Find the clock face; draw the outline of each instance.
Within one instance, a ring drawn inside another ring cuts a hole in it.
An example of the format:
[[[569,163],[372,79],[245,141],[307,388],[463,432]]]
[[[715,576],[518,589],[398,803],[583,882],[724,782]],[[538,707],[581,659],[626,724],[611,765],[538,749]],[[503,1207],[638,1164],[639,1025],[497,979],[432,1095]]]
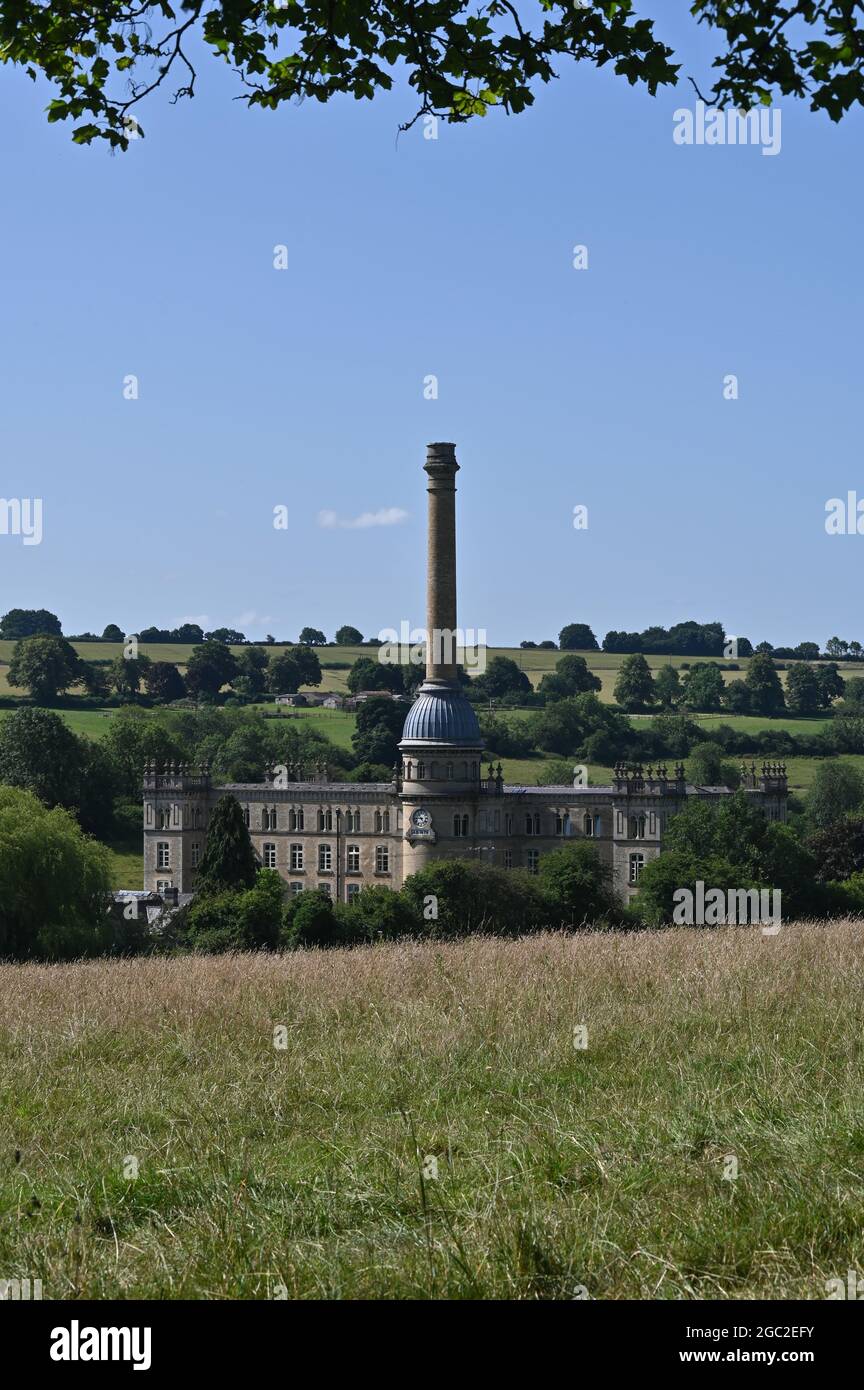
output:
[[[414,825],[421,828],[425,828],[431,825],[432,818],[430,813],[424,809],[417,809],[412,816],[412,820]]]

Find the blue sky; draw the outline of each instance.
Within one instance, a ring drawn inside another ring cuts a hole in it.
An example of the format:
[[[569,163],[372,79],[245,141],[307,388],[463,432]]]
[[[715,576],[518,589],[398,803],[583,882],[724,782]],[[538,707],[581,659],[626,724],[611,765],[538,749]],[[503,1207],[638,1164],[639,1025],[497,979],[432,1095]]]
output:
[[[43,543],[0,534],[0,607],[46,607],[60,614],[66,632],[173,625],[188,618],[291,639],[308,623],[328,632],[348,621],[367,633],[424,620],[425,443],[453,439],[459,456],[460,625],[485,628],[492,645],[554,637],[566,621],[588,621],[596,631],[715,618],[756,642],[864,638],[858,606],[864,537],[825,535],[825,502],[864,486],[861,452],[861,113],[838,126],[792,102],[782,101],[782,151],[770,158],[755,147],[680,147],[673,142],[673,111],[696,101],[688,83],[653,98],[608,71],[570,65],[522,117],[495,115],[424,138],[421,124],[397,139],[397,125],[415,110],[404,86],[371,104],[342,100],[267,113],[245,109],[231,75],[202,55],[197,98],[174,107],[158,92],[140,114],[148,136],[122,155],[72,145],[68,126],[45,123],[46,89],[5,68],[0,79],[0,152],[4,171],[1,496],[43,498]],[[684,17],[657,27],[702,86],[708,86],[711,39]],[[346,521],[392,509],[407,514],[392,525],[320,526],[322,510]],[[588,246],[588,270],[572,269],[573,245]],[[724,400],[723,378],[738,375],[739,399]],[[572,528],[575,505],[588,506],[588,530]],[[287,245],[287,271],[273,269],[274,246]],[[138,376],[139,399],[123,399],[126,375]],[[438,376],[438,400],[424,400],[424,377]],[[273,529],[273,507],[287,506],[287,529]]]

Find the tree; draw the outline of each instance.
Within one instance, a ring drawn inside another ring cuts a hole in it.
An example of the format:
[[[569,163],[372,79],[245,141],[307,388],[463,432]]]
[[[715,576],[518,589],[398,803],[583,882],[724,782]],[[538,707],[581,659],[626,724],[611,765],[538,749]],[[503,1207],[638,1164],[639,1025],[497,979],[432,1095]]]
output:
[[[661,668],[654,680],[654,690],[657,701],[668,710],[678,703],[681,692],[681,684],[677,669],[669,664]]]
[[[820,696],[819,707],[828,709],[833,704],[834,700],[843,697],[847,683],[839,673],[835,664],[827,663],[816,668],[816,675]]]
[[[241,891],[231,890],[199,893],[188,907],[180,923],[182,942],[197,952],[214,953],[227,950],[275,949],[280,939],[284,894],[284,884],[276,870],[263,869],[258,872],[253,887]]]
[[[554,702],[528,719],[532,743],[539,749],[567,757],[575,757],[576,751],[588,732],[587,722],[575,698],[565,698]]]
[[[844,819],[834,821],[810,836],[807,845],[817,862],[819,879],[826,882],[843,880],[864,871],[864,817],[849,815]]]
[[[232,688],[240,695],[249,700],[259,700],[267,689],[267,672],[269,657],[267,652],[260,646],[250,645],[237,655],[236,660],[238,674],[232,679]]]
[[[224,795],[216,804],[209,822],[204,850],[199,866],[196,884],[199,893],[214,893],[232,889],[251,888],[255,882],[258,865],[240,805],[232,795]]]
[[[56,615],[44,609],[30,610],[19,609],[12,609],[0,618],[0,637],[4,640],[17,640],[34,635],[47,634],[58,636],[62,635],[60,620]]]
[[[107,850],[82,832],[72,816],[62,808],[46,809],[31,792],[15,787],[0,786],[0,957],[22,960],[30,958],[67,959],[109,950],[113,933],[105,911],[110,902],[111,866]]]
[[[96,662],[82,661],[80,667],[80,682],[88,696],[92,698],[103,699],[107,698],[110,692],[109,676],[104,667]]]
[[[402,667],[364,657],[356,659],[348,674],[346,683],[349,691],[355,694],[359,691],[377,690],[400,694],[404,692],[404,680]]]
[[[751,707],[750,692],[745,680],[737,679],[726,685],[724,692],[724,703],[731,713],[745,714],[749,713]]]
[[[534,930],[548,922],[548,913],[537,877],[520,870],[506,870],[487,863],[461,860],[438,860],[409,877],[404,884],[402,892],[422,930],[435,937],[454,937],[486,932],[498,935],[517,935]],[[437,915],[432,918],[425,914],[429,901],[434,901]]]
[[[584,657],[574,654],[568,654],[557,661],[555,672],[544,675],[539,687],[539,694],[550,700],[558,699],[602,689],[602,681],[590,671]]]
[[[103,631],[102,636],[102,640],[114,642],[123,642],[125,639],[125,635],[121,629],[115,624],[108,624]]]
[[[560,631],[558,645],[562,651],[589,650],[595,651],[599,650],[599,645],[595,636],[589,625],[582,623],[571,623],[563,627]]]
[[[120,795],[130,801],[140,801],[145,763],[154,762],[158,765],[186,760],[188,753],[183,744],[170,733],[159,718],[137,707],[128,706],[118,711],[111,719],[102,744],[110,759],[118,779]]]
[[[325,634],[320,630],[307,626],[302,629],[299,636],[299,645],[313,647],[327,645],[327,640]]]
[[[204,633],[202,628],[198,624],[190,623],[181,624],[181,625],[170,634],[170,640],[179,643],[201,644],[204,640]]]
[[[144,683],[148,695],[157,702],[166,703],[183,698],[186,693],[186,684],[177,666],[169,662],[153,662],[144,669]]]
[[[217,641],[226,645],[243,645],[246,641],[246,636],[241,632],[232,628],[223,627],[204,633],[204,641]]]
[[[227,645],[214,640],[194,646],[187,663],[186,681],[189,691],[194,695],[204,695],[215,697],[224,685],[229,683],[237,673],[237,662]]]
[[[348,625],[344,625],[337,630],[335,636],[335,641],[337,645],[358,645],[362,643],[363,639],[362,633],[355,627]]]
[[[300,683],[307,686],[317,686],[321,684],[322,676],[322,670],[317,653],[308,645],[301,645],[294,648],[291,654],[296,662],[299,675]]]
[[[864,802],[864,778],[855,765],[839,759],[830,759],[819,763],[806,798],[805,809],[810,824],[816,829],[822,829],[844,819],[849,813],[859,810]]]
[[[538,874],[540,889],[561,925],[591,925],[607,920],[614,910],[611,866],[601,861],[596,846],[589,841],[581,840],[545,854],[540,859]]]
[[[745,682],[750,695],[750,702],[753,713],[771,716],[782,712],[785,707],[785,699],[781,682],[770,655],[766,653],[757,651],[755,655],[750,659]]]
[[[725,688],[722,674],[716,663],[708,662],[693,666],[683,682],[682,703],[689,709],[709,712],[721,709]]]
[[[485,672],[474,679],[474,689],[484,697],[497,698],[531,692],[532,688],[530,680],[513,659],[507,657],[495,656],[488,662]]]
[[[406,128],[425,114],[460,123],[499,107],[510,115],[532,106],[537,88],[556,79],[563,57],[612,67],[631,84],[642,81],[651,94],[682,79],[673,51],[654,36],[653,19],[641,17],[630,0],[612,4],[548,7],[539,24],[526,6],[488,0],[477,9],[464,0],[420,5],[393,0],[374,5],[346,0],[335,23],[333,7],[322,0],[271,2],[187,4],[178,12],[157,0],[145,0],[131,12],[122,0],[105,0],[98,6],[75,0],[47,12],[40,0],[23,0],[2,16],[0,47],[32,76],[41,71],[57,91],[48,108],[48,121],[74,119],[73,140],[83,144],[101,138],[124,150],[139,127],[131,112],[164,82],[175,100],[194,95],[198,77],[194,64],[201,44],[228,63],[239,79],[244,102],[269,109],[308,97],[322,103],[341,93],[368,100],[392,87],[395,73],[405,67],[416,110],[406,113]],[[835,122],[861,99],[859,18],[850,0],[805,0],[777,11],[776,0],[691,0],[691,14],[718,34],[714,85],[706,97],[712,106],[748,109],[779,94],[809,97],[812,111],[824,110]]]
[[[81,744],[60,716],[50,711],[37,708],[20,708],[0,721],[0,782],[32,791],[46,806],[62,805],[68,808],[78,803],[83,763]]]
[[[400,702],[373,696],[361,704],[357,711],[356,723],[352,738],[352,746],[356,759],[360,762],[377,763],[392,768],[398,757],[398,745],[401,738],[406,715],[406,706]]]
[[[150,658],[142,653],[137,657],[118,656],[110,667],[110,682],[115,693],[122,701],[129,702],[134,701],[139,694],[141,682],[150,666]]]
[[[724,761],[722,745],[708,739],[693,746],[688,757],[688,770],[690,779],[694,784],[702,786],[726,786],[734,789],[739,783],[739,774],[733,763]]]
[[[36,635],[19,640],[14,647],[8,673],[8,681],[10,685],[28,690],[35,704],[50,704],[81,678],[81,663],[73,647],[62,637],[55,635]]]
[[[289,899],[284,910],[283,944],[290,949],[305,947],[330,947],[343,944],[348,936],[336,908],[330,896],[319,888],[302,892]]]
[[[655,701],[655,691],[650,669],[642,653],[635,653],[625,657],[622,662],[613,692],[615,700],[621,708],[627,712],[640,711]]]
[[[790,667],[787,674],[786,687],[786,701],[790,711],[802,715],[814,714],[823,704],[822,694],[816,668],[809,664],[803,662]]]
[[[793,648],[794,657],[804,660],[813,661],[818,660],[820,653],[819,643],[805,641],[798,644]]]

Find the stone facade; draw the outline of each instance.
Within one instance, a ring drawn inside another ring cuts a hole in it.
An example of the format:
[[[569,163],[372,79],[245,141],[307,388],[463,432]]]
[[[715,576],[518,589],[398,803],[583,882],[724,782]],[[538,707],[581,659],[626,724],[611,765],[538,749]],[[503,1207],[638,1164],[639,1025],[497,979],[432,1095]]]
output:
[[[575,839],[590,838],[612,871],[615,890],[623,901],[634,894],[644,865],[658,855],[670,820],[689,798],[717,802],[731,795],[727,788],[686,784],[683,767],[616,768],[612,784],[601,786],[506,786],[499,765],[483,764],[483,745],[475,711],[457,682],[453,641],[456,629],[455,475],[459,467],[452,444],[432,444],[427,457],[429,537],[427,579],[427,676],[408,712],[391,783],[335,783],[319,768],[312,777],[252,784],[214,785],[206,769],[148,767],[144,780],[144,889],[193,893],[210,815],[221,795],[232,794],[244,810],[252,842],[263,865],[276,868],[293,892],[319,887],[344,902],[365,884],[382,883],[397,889],[412,874],[437,859],[464,858],[536,872],[542,854]],[[762,769],[742,767],[742,787],[771,820],[786,820],[787,790],[785,766],[767,763]]]

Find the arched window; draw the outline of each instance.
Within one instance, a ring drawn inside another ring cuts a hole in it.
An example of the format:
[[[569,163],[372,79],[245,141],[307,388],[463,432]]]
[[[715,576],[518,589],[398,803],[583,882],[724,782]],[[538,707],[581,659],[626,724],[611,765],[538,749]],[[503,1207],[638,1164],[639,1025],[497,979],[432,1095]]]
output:
[[[637,884],[644,867],[645,858],[643,854],[639,853],[632,853],[629,857],[629,881],[631,885]]]
[[[466,760],[462,765],[462,776],[463,780],[468,780],[468,764]]]
[[[446,776],[448,780],[453,780],[454,770],[453,763],[449,761],[446,765]]]
[[[406,765],[406,779],[411,781],[412,775],[413,762],[409,760]]]
[[[328,808],[318,810],[318,828],[319,832],[327,832],[332,831],[333,825],[333,820],[332,809]]]
[[[594,818],[590,812],[586,812],[583,819],[583,830],[586,837],[593,837],[595,832],[595,827]]]
[[[454,837],[459,837],[461,834],[461,817],[458,815],[454,815],[453,822],[453,831]]]
[[[382,815],[380,810],[375,810],[375,833],[381,833],[382,827]]]
[[[467,837],[469,834],[469,818],[467,814],[462,816],[462,833],[463,837]]]
[[[382,817],[382,831],[385,833],[389,833],[390,829],[390,815],[389,810],[384,810]]]
[[[629,825],[630,838],[645,838],[645,815],[630,817]]]

